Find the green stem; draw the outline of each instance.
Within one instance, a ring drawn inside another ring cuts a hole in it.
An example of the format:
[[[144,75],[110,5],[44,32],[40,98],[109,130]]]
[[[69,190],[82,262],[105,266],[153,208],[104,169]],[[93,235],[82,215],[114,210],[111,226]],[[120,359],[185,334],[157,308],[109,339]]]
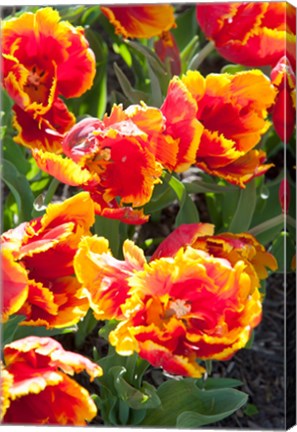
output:
[[[249,233],[253,235],[254,236],[256,236],[264,232],[281,224],[285,225],[284,224],[284,222],[285,218],[283,214],[281,214],[277,216],[258,225],[249,230]]]
[[[210,53],[214,50],[215,46],[213,42],[211,41],[210,41],[203,47],[201,51],[196,54],[192,59],[189,65],[188,69],[191,70],[196,70]]]
[[[60,183],[60,181],[55,178],[54,177],[51,181],[45,196],[44,201],[44,205],[48,205],[51,201]]]

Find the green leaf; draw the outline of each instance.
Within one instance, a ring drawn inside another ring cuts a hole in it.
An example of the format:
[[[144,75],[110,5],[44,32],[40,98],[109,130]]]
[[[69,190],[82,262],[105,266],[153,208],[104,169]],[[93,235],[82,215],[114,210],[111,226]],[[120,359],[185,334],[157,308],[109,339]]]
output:
[[[33,207],[34,197],[30,187],[29,183],[24,175],[19,172],[12,163],[4,159],[3,158],[2,163],[1,177],[13,195],[17,204],[18,210],[18,214],[19,218],[18,223],[25,221],[29,221],[31,218],[31,212]]]
[[[2,325],[2,344],[3,346],[15,340],[15,334],[17,330],[20,323],[21,322],[25,319],[25,316],[19,315],[13,315],[8,318],[10,319],[3,324]]]
[[[236,73],[248,70],[250,68],[247,68],[247,67],[235,64],[230,64],[223,66],[223,68],[221,69],[221,73],[236,74]]]
[[[122,366],[118,366],[110,368],[109,373],[113,375],[114,379],[114,386],[117,392],[118,397],[122,400],[126,402],[129,407],[135,409],[142,409],[155,408],[160,405],[160,400],[157,395],[155,387],[150,384],[145,382],[140,389],[137,389],[126,381],[124,377],[126,373],[126,369]]]
[[[184,73],[188,70],[188,66],[192,60],[193,57],[199,46],[199,39],[198,35],[194,35],[193,37],[186,46],[180,54],[181,63],[182,73]]]
[[[114,64],[114,70],[117,78],[124,94],[128,99],[131,103],[139,104],[141,100],[142,101],[146,101],[148,96],[147,94],[141,91],[134,89],[126,76],[119,66],[115,63]]]
[[[94,228],[95,232],[98,236],[104,236],[109,242],[109,246],[114,256],[118,258],[120,243],[120,238],[119,233],[120,221],[111,219],[96,215],[95,220]]]
[[[26,175],[31,168],[31,164],[26,157],[26,149],[13,141],[13,139],[9,136],[5,136],[2,142],[3,147],[3,158],[8,161],[12,163],[20,174]]]
[[[163,64],[155,53],[154,51],[138,42],[133,41],[129,40],[125,40],[126,44],[134,49],[143,55],[146,59],[148,63],[156,74],[167,74],[167,71]]]
[[[171,380],[164,383],[158,389],[157,393],[161,401],[161,406],[155,409],[152,414],[149,410],[141,425],[147,426],[169,427],[188,428],[194,428],[213,423],[218,421],[230,415],[244,405],[247,401],[248,396],[244,393],[232,388],[228,388],[211,390],[202,390],[197,387],[196,380],[190,378],[186,378],[180,381]]]
[[[246,231],[250,228],[251,223],[256,206],[257,194],[256,188],[256,184],[254,180],[253,180],[247,184],[245,189],[242,189],[240,192],[239,199],[236,211],[232,219],[228,230],[233,233],[238,233]]]
[[[168,176],[166,175],[164,179],[173,190],[174,191],[179,202],[180,208],[178,213],[176,217],[175,225],[176,227],[182,224],[189,223],[195,223],[200,221],[198,211],[190,196],[188,195],[184,184],[174,176]]]
[[[183,183],[188,193],[205,193],[209,192],[220,193],[232,192],[237,189],[233,186],[223,186],[213,183],[206,182],[202,180],[195,180],[191,182],[184,181]]]
[[[257,407],[253,404],[247,404],[247,405],[244,410],[244,414],[250,417],[255,415],[259,413],[259,411]]]
[[[27,337],[32,335],[42,337],[49,337],[62,334],[72,333],[76,331],[77,327],[75,326],[70,327],[60,328],[47,329],[46,327],[42,326],[19,326],[16,331],[15,334],[15,339],[19,339]]]
[[[88,312],[85,316],[78,324],[77,326],[77,330],[75,333],[75,346],[78,348],[82,347],[88,334],[90,334],[95,327],[97,323],[97,321],[95,318],[91,309],[90,308]]]
[[[240,386],[244,384],[239,380],[230,378],[216,378],[210,377],[205,380],[203,378],[199,380],[197,380],[197,385],[202,389],[209,390],[227,388],[232,388]]]

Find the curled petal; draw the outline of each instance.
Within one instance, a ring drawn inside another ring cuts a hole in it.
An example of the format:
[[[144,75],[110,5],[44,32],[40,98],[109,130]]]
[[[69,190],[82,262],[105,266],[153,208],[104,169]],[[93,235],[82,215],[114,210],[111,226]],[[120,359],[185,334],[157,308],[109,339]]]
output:
[[[196,224],[185,224],[181,225],[172,232],[158,247],[150,259],[153,260],[163,257],[167,257],[174,256],[178,251],[181,247],[185,247],[189,245],[193,245],[198,237],[209,235],[212,235],[214,231],[213,225],[204,223],[200,223]]]
[[[46,172],[56,178],[60,181],[66,184],[73,186],[78,186],[82,185],[86,183],[92,179],[92,174],[87,170],[81,167],[69,158],[63,158],[62,156],[56,155],[50,152],[45,152],[35,149],[31,152],[38,166],[41,170]]]
[[[62,152],[62,142],[63,134],[73,126],[75,119],[74,115],[70,113],[62,100],[56,99],[51,108],[44,116],[35,118],[31,115],[17,106],[18,105],[14,105],[13,110],[14,111],[13,124],[18,133],[14,139],[14,141],[31,149],[39,149],[58,154]]]
[[[116,34],[120,34],[125,38],[148,38],[160,35],[163,31],[167,31],[174,27],[175,27],[174,10],[171,5],[158,5],[134,6],[128,7],[124,6],[116,7],[101,7],[101,10],[115,28]]]
[[[3,291],[2,318],[5,322],[9,316],[19,311],[22,306],[26,300],[28,295],[28,278],[26,269],[22,263],[15,262],[14,257],[12,253],[9,249],[2,246],[1,250],[2,270],[2,282],[5,287]]]
[[[5,370],[1,361],[1,404],[0,419],[2,423],[2,421],[4,416],[11,403],[10,401],[9,394],[10,388],[12,387],[13,383],[13,375],[9,373],[6,369]]]
[[[210,169],[205,163],[201,161],[197,162],[197,166],[212,175],[218,176],[235,185],[245,188],[246,183],[251,180],[251,179],[264,174],[272,167],[275,165],[271,164],[264,164],[266,157],[266,153],[260,150],[252,150],[246,154],[247,155],[242,156],[233,162],[223,167],[215,169]]]
[[[177,172],[185,171],[195,160],[198,147],[203,128],[202,124],[196,119],[197,111],[197,105],[194,99],[183,83],[175,76],[170,82],[165,100],[161,108],[162,113],[166,119],[166,133],[175,140],[177,140],[178,146],[178,152],[176,158],[176,163],[168,168]]]
[[[56,385],[50,385],[38,394],[30,393],[13,401],[4,418],[4,422],[10,424],[36,424],[63,425],[86,426],[86,422],[90,422],[97,414],[97,409],[87,390],[80,386],[73,380],[64,375],[61,381]]]
[[[35,373],[37,376],[38,368],[48,367],[49,370],[56,368],[62,369],[64,373],[72,375],[83,371],[84,369],[94,380],[94,378],[102,375],[102,369],[96,364],[79,354],[64,350],[61,344],[52,338],[44,337],[29,336],[25,338],[17,340],[9,344],[4,347],[4,360],[9,371],[15,368],[18,363],[19,365],[29,361],[33,352],[37,354],[36,359],[37,360],[31,372],[36,368]]]
[[[108,242],[103,238],[98,238],[93,236],[92,238],[85,237],[81,242],[74,261],[75,272],[78,279],[84,287],[84,292],[87,296],[90,302],[91,307],[94,311],[95,316],[99,319],[105,319],[122,318],[121,305],[124,304],[128,296],[129,287],[127,278],[134,270],[142,268],[145,260],[142,251],[129,241],[125,242],[124,247],[125,261],[120,261],[112,257],[108,247]],[[87,265],[88,273],[84,272]]]

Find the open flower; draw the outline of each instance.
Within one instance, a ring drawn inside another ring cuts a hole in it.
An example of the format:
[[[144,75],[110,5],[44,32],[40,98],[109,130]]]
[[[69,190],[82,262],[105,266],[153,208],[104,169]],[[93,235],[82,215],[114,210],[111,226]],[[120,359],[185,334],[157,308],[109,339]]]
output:
[[[237,73],[233,75],[227,74],[210,74],[205,78],[197,71],[189,71],[182,77],[182,81],[186,86],[196,101],[198,108],[196,117],[204,127],[196,157],[196,165],[209,174],[218,176],[241,187],[254,177],[265,173],[272,165],[263,165],[265,155],[264,151],[254,149],[271,124],[266,119],[268,114],[267,110],[274,102],[276,91],[268,78],[259,70],[254,70]]]
[[[161,5],[147,5],[143,6],[139,5],[127,6],[111,6],[109,7],[101,6],[101,10],[115,28],[116,34],[119,34],[125,38],[150,38],[154,36],[158,36],[176,26],[175,24],[174,9],[172,5],[165,4]]]
[[[212,40],[215,44],[216,48],[221,55],[232,62],[250,66],[258,66],[269,65],[274,66],[284,54],[284,50],[291,63],[295,65],[296,53],[296,10],[293,5],[285,2],[227,2],[225,3],[212,3],[198,4],[196,7],[198,23],[208,39]]]
[[[102,375],[102,371],[100,367],[83,356],[69,351],[65,351],[61,345],[53,339],[46,337],[42,338],[31,336],[26,338],[15,341],[4,347],[4,357],[5,367],[1,370],[2,386],[2,410],[1,421],[6,424],[39,424],[83,426],[93,419],[97,413],[96,407],[87,390],[68,376],[86,370],[92,380]]]
[[[76,323],[85,315],[89,306],[88,300],[81,295],[80,291],[81,287],[74,275],[73,259],[82,236],[91,235],[89,230],[94,221],[94,208],[92,200],[87,192],[82,192],[62,203],[50,204],[47,208],[45,216],[23,223],[17,227],[2,234],[1,239],[1,249],[3,258],[4,288],[4,320],[14,312],[26,316],[23,325],[40,325],[50,327],[62,327]]]
[[[109,116],[105,115],[104,119],[86,118],[73,127],[65,136],[63,142],[63,151],[67,158],[50,153],[34,150],[33,155],[39,167],[64,183],[81,187],[89,192],[95,204],[95,211],[105,217],[114,218],[133,224],[146,222],[148,218],[141,209],[151,198],[155,184],[159,183],[163,167],[175,168],[179,162],[186,163],[178,155],[179,151],[187,155],[197,144],[192,142],[197,135],[196,129],[199,125],[196,119],[186,117],[190,110],[185,103],[186,113],[180,116],[180,123],[179,136],[174,136],[174,132],[169,130],[171,119],[165,118],[160,109],[143,105],[132,105],[123,111],[122,105],[115,105]],[[183,138],[183,124],[190,128]],[[192,98],[192,104],[197,105]]]
[[[48,150],[50,137],[55,152],[59,149],[57,136],[70,128],[74,122],[74,116],[70,114],[59,96],[67,98],[80,96],[91,87],[95,73],[95,61],[93,52],[89,49],[89,45],[84,36],[84,30],[80,27],[74,27],[66,21],[60,21],[59,13],[48,6],[47,8],[38,9],[36,13],[27,12],[17,17],[2,21],[3,84],[9,95],[15,102],[15,116],[14,121],[19,133],[16,141],[31,148],[37,146]],[[44,142],[39,138],[35,144],[33,139],[34,129],[39,130],[39,136],[46,128],[52,132],[50,136],[45,133]],[[26,122],[24,115],[31,123],[31,127],[25,131]],[[33,126],[33,131],[28,131]]]
[[[277,64],[271,71],[271,80],[278,92],[276,98],[275,103],[272,109],[272,118],[275,130],[278,135],[284,143],[287,143],[290,139],[294,131],[296,115],[296,78],[292,67],[289,61],[286,57],[282,57]]]
[[[112,257],[106,239],[94,237],[83,239],[75,259],[75,271],[85,290],[89,291],[89,296],[96,317],[100,319],[117,319],[121,321],[110,334],[110,342],[120,355],[130,355],[136,352],[156,367],[161,367],[169,373],[187,376],[200,377],[205,370],[196,360],[214,359],[227,360],[237,351],[245,346],[253,330],[261,320],[262,306],[262,297],[259,290],[260,280],[267,277],[267,268],[276,268],[276,260],[249,234],[229,234],[213,235],[213,226],[206,224],[182,225],[161,244],[149,262],[145,261],[142,250],[130,241],[124,243],[124,260],[120,261]],[[90,269],[87,273],[82,270],[86,268]]]

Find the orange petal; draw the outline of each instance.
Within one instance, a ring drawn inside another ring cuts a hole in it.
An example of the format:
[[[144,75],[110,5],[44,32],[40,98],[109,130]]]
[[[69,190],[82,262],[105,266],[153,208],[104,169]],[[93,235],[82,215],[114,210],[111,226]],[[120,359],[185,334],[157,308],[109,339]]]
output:
[[[79,186],[86,183],[92,179],[91,173],[87,170],[82,168],[72,160],[68,158],[64,158],[58,155],[56,155],[50,152],[44,152],[35,148],[32,152],[32,154],[38,166],[41,170],[46,172],[56,178],[60,181],[66,184],[73,186]]]
[[[208,235],[212,235],[214,230],[214,226],[210,224],[204,223],[199,223],[197,224],[185,224],[181,225],[172,232],[158,247],[152,256],[151,261],[162,257],[166,257],[174,256],[181,247],[185,248],[186,246],[191,245],[195,242],[197,238],[203,236]]]
[[[1,249],[2,253],[2,282],[4,290],[3,291],[3,307],[2,311],[3,315],[2,318],[5,322],[9,316],[19,311],[22,306],[26,300],[28,295],[28,279],[27,272],[22,263],[16,262],[11,251],[3,245],[2,245]]]
[[[116,34],[119,34],[126,38],[150,38],[154,36],[160,35],[163,31],[167,31],[174,27],[175,27],[174,8],[170,5],[149,5],[145,6],[134,6],[128,7],[124,6],[116,7],[101,7],[101,10],[115,28]]]
[[[35,118],[30,114],[24,111],[16,105],[14,105],[13,110],[15,114],[13,118],[13,124],[18,133],[14,139],[17,143],[33,149],[39,149],[56,153],[62,153],[62,139],[63,135],[74,123],[75,119],[74,115],[69,112],[65,104],[58,98],[52,105],[51,109],[47,112],[45,116]]]

